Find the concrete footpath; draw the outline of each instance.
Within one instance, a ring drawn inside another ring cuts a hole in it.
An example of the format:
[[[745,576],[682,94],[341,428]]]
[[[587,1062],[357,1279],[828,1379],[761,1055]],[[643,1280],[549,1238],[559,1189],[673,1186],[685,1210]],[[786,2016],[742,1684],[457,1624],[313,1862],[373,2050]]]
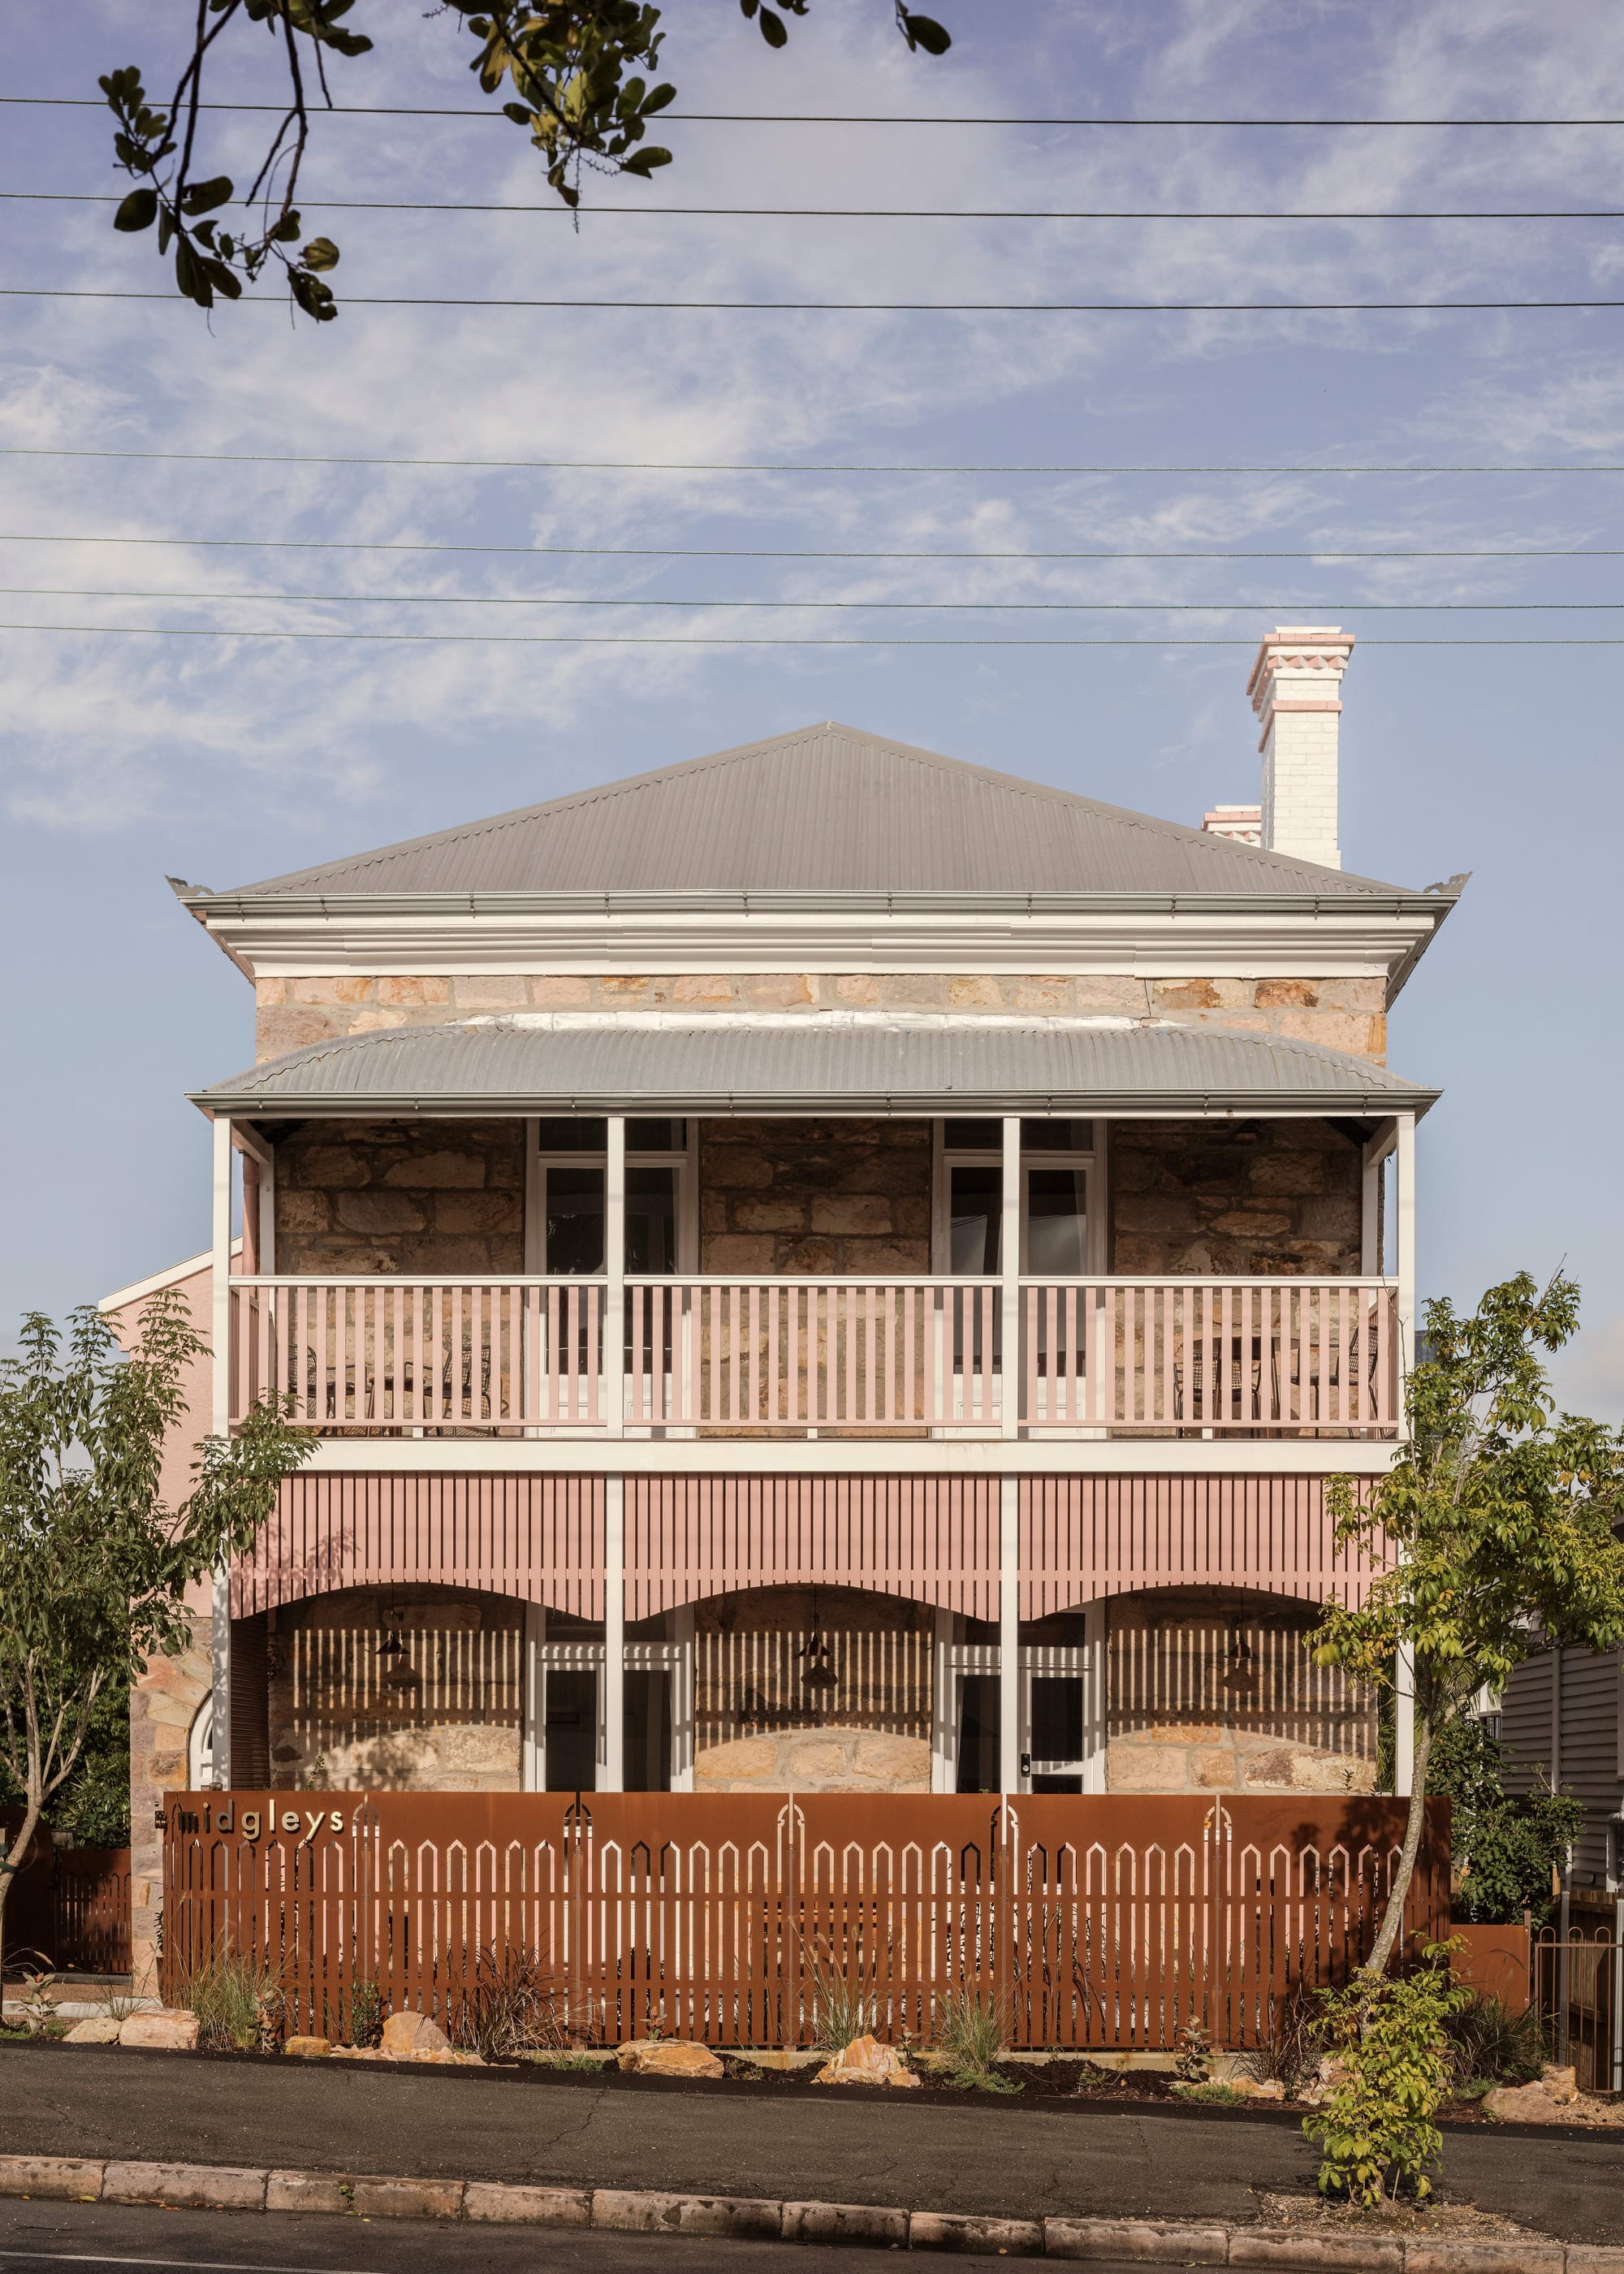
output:
[[[883,2203],[1004,2218],[1255,2218],[1256,2192],[1310,2189],[1315,2160],[1295,2120],[1124,2107],[788,2091],[773,2084],[695,2088],[644,2080],[249,2061],[89,2047],[0,2045],[0,2144],[7,2154],[369,2172],[598,2188],[623,2187]],[[1568,2242],[1624,2244],[1624,2139],[1482,2128],[1447,2135],[1441,2195],[1510,2217]]]

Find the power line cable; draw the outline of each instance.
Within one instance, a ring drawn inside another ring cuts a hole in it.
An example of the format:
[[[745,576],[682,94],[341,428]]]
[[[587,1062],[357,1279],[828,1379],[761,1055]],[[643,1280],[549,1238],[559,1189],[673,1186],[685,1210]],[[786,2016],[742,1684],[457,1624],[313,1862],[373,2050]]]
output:
[[[1624,118],[1604,117],[1094,117],[1063,115],[786,114],[688,113],[672,109],[661,113],[662,122],[756,124],[1058,127],[1086,129],[1184,129],[1189,127],[1345,130],[1609,128],[1624,125]],[[465,118],[492,122],[506,117],[502,109],[468,106],[422,106],[323,104],[316,115]],[[107,109],[99,99],[3,94],[0,104],[26,107]],[[204,102],[198,107],[204,111],[285,115],[287,104]]]
[[[408,633],[340,630],[228,630],[214,627],[132,626],[0,622],[0,631],[190,638],[448,644],[610,645],[713,648],[1011,648],[1255,649],[1253,637],[1167,638],[1040,636],[1011,638],[967,636],[944,637],[658,635]],[[1366,647],[1532,649],[1624,646],[1624,636],[1441,636],[1383,638],[1379,636],[1364,641]]]
[[[141,535],[86,535],[0,532],[0,544],[121,545],[207,549],[286,549],[347,552],[505,555],[524,558],[710,559],[888,561],[1194,561],[1584,560],[1624,558],[1624,548],[1480,548],[1451,550],[1405,548],[1229,551],[1113,550],[1079,551],[872,551],[831,548],[603,546],[528,546],[438,542],[244,538]]]
[[[646,219],[669,217],[718,217],[893,220],[1233,222],[1624,221],[1624,209],[1470,209],[1274,210],[851,208],[747,207],[737,206],[583,206],[572,209],[559,202],[509,202],[394,200],[330,199],[300,193],[300,211],[543,215],[570,219],[598,215]],[[0,191],[0,201],[56,202],[117,206],[122,201],[117,194]],[[229,202],[247,208],[250,200],[234,200]]]
[[[344,307],[410,307],[620,311],[641,312],[848,312],[951,314],[1385,312],[1563,312],[1620,309],[1624,298],[1582,298],[1558,300],[1405,300],[1240,303],[1228,302],[902,303],[838,300],[659,300],[572,296],[537,297],[346,295]],[[105,301],[163,303],[181,309],[192,305],[180,293],[82,288],[0,287],[0,297]],[[282,297],[250,297],[234,305],[286,310]]]
[[[1624,474],[1624,462],[1573,463],[1513,462],[1500,464],[1428,463],[1354,463],[1320,466],[1267,463],[1248,464],[974,463],[955,463],[810,462],[555,461],[528,458],[468,458],[346,454],[165,450],[0,444],[0,456],[170,463],[332,465],[454,470],[756,474],[879,474],[890,476],[1288,476],[1291,477]]]
[[[1283,614],[1293,604],[1247,599],[1220,603],[990,600],[805,599],[564,595],[220,591],[0,585],[0,594],[8,597],[70,597],[192,604],[243,603],[501,607],[714,609],[815,611],[1221,614],[1250,612]],[[1464,613],[1624,612],[1624,602],[1607,600],[1451,602],[1320,600],[1315,606],[1342,613]]]

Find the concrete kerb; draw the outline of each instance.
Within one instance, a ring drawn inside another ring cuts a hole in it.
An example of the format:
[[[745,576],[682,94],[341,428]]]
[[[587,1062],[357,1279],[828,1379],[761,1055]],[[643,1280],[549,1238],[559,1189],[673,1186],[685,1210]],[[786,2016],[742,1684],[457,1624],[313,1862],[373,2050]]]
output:
[[[1624,2274],[1624,2248],[1566,2244],[1537,2239],[1461,2240],[1301,2233],[1201,2221],[1177,2222],[1078,2217],[1027,2221],[874,2206],[683,2194],[112,2160],[0,2156],[0,2197],[253,2211],[306,2211],[372,2218],[448,2220],[649,2233],[861,2245],[1080,2261],[1273,2268],[1284,2274]]]

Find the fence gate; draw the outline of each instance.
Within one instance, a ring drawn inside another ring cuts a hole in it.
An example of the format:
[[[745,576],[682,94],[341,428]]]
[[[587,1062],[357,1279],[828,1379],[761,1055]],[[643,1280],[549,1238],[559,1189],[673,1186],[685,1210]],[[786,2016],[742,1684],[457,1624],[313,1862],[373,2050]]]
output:
[[[499,1973],[523,1973],[562,2036],[612,2044],[650,2031],[720,2044],[804,2044],[825,2036],[836,2014],[891,2038],[930,2039],[945,1995],[992,2003],[1015,2046],[1169,2050],[1192,2022],[1220,2044],[1244,2045],[1268,2033],[1274,2004],[1302,1986],[1343,1978],[1371,1947],[1402,1841],[1404,1803],[1379,1799],[1037,1795],[1004,1804],[989,1795],[206,1794],[172,1796],[166,1820],[162,1991],[172,2001],[210,1956],[228,1947],[270,1972],[283,1989],[287,2029],[339,2037],[353,2028],[356,2002],[420,2010],[455,2028],[464,2002]],[[1447,1931],[1447,1803],[1429,1802],[1427,1834],[1407,1907],[1407,1927],[1435,1939]]]

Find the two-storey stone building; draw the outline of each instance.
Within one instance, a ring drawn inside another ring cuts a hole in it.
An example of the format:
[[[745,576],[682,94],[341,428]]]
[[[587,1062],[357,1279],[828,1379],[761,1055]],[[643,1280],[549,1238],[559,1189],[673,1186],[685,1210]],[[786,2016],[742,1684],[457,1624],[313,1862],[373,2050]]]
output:
[[[1385,1018],[1452,900],[1343,873],[1335,841],[1338,689],[1352,642],[1334,630],[1285,629],[1265,640],[1249,689],[1263,730],[1261,809],[1221,808],[1192,829],[827,723],[259,884],[179,897],[255,992],[256,1063],[195,1093],[214,1131],[214,1250],[177,1271],[218,1356],[198,1393],[197,1432],[229,1430],[255,1397],[284,1399],[318,1442],[258,1547],[199,1603],[196,1653],[154,1670],[135,1701],[136,1869],[158,1791],[209,1777],[243,1788],[1364,1791],[1375,1779],[1372,1716],[1302,1645],[1320,1604],[1369,1577],[1333,1543],[1326,1479],[1380,1474],[1403,1434],[1402,1377],[1413,1306],[1414,1129],[1435,1095],[1387,1068]],[[108,1302],[127,1321],[144,1289]]]

